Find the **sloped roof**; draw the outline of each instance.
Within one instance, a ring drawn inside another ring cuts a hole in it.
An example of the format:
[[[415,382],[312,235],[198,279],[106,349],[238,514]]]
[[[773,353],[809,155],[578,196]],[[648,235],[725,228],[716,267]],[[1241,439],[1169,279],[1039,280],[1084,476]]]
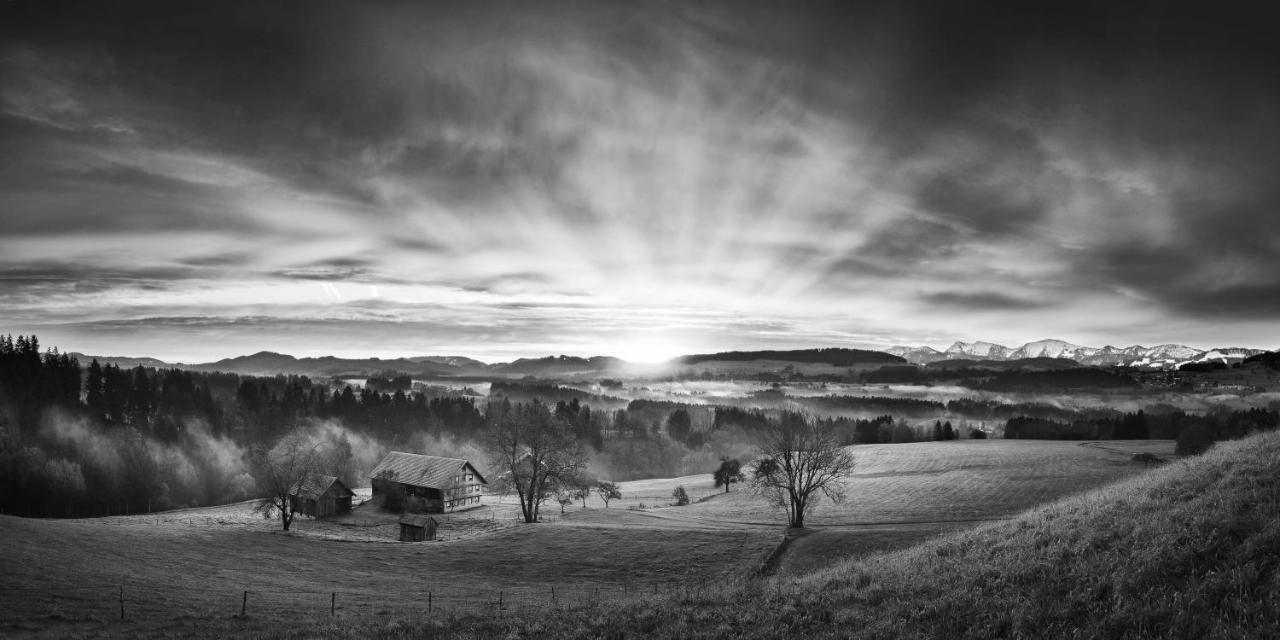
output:
[[[427,515],[415,514],[404,514],[399,521],[400,524],[404,524],[416,527],[426,527],[428,521],[435,522],[434,518]]]
[[[307,477],[301,486],[300,490],[296,487],[290,491],[290,495],[301,495],[306,498],[317,498],[325,494],[336,483],[340,489],[339,495],[344,496],[352,496],[355,494],[339,480],[333,476],[318,474],[314,474]]]
[[[459,473],[463,467],[469,465],[481,484],[488,484],[481,474],[466,459],[450,458],[400,452],[391,452],[370,472],[369,477],[374,480],[389,472],[393,473],[396,482],[420,487],[438,489],[449,486],[452,482],[453,477]]]

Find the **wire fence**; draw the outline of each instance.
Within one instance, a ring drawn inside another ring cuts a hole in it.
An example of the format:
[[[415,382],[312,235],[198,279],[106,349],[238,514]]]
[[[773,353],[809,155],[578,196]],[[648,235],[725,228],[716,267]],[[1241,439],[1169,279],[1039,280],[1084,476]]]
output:
[[[388,585],[385,592],[371,586],[355,590],[338,587],[308,589],[260,587],[231,590],[189,584],[161,585],[134,583],[45,587],[0,587],[5,604],[0,606],[4,618],[53,618],[142,621],[187,616],[229,617],[234,616],[302,618],[392,616],[446,616],[453,614],[493,616],[538,616],[563,611],[589,610],[645,601],[665,601],[675,598],[721,597],[731,585],[703,580],[635,585],[626,583],[525,585],[499,588],[458,588],[425,586],[409,594],[399,585]]]

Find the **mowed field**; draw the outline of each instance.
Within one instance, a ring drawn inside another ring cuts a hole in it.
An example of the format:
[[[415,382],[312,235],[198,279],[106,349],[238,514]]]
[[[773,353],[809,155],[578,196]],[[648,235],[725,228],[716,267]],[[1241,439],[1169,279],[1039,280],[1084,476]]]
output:
[[[1155,440],[1088,442],[1010,440],[962,440],[958,441],[854,446],[849,449],[855,460],[854,474],[842,484],[846,499],[837,504],[823,498],[806,517],[806,525],[814,531],[795,538],[781,556],[776,570],[783,575],[801,575],[842,558],[906,547],[941,534],[1008,517],[1059,498],[1093,489],[1150,470],[1151,465],[1131,461],[1132,454],[1143,452],[1172,458],[1175,442]],[[685,507],[657,510],[653,514],[695,522],[736,523],[744,527],[781,521],[780,511],[738,486],[729,494],[703,494],[704,487],[698,485],[696,496],[711,495]],[[660,493],[659,481],[648,481],[645,488],[651,493]]]
[[[486,497],[486,507],[444,517],[440,543],[393,542],[395,525],[345,526],[300,518],[289,535],[252,513],[249,503],[140,516],[77,520],[32,520],[0,516],[0,636],[139,635],[199,636],[211,620],[249,632],[271,628],[272,614],[323,618],[333,609],[339,617],[393,616],[495,608],[534,610],[736,583],[757,571],[782,538],[782,515],[739,485],[729,494],[718,493],[708,475],[623,483],[624,499],[604,508],[598,497],[560,512],[559,506],[545,506],[549,523],[517,525],[511,498]],[[1077,443],[992,440],[853,447],[857,470],[846,486],[848,501],[818,506],[808,521],[817,532],[792,540],[776,569],[797,574],[847,556],[903,547],[944,532],[1011,515],[1038,504],[1140,473],[1149,467],[1129,460],[1128,449],[1167,452],[1173,443]],[[685,507],[664,507],[674,486],[685,486],[696,502]],[[228,622],[240,609],[247,590],[249,617]],[[120,587],[124,587],[125,621],[120,620]],[[352,520],[376,525],[377,517]]]
[[[1149,452],[1172,457],[1173,441],[1111,441],[1095,443],[1021,440],[961,440],[942,442],[850,446],[856,464],[852,476],[843,483],[846,499],[838,504],[823,500],[806,518],[806,524],[818,527],[867,524],[934,522],[1007,517],[1031,507],[1139,473],[1148,466],[1131,461],[1132,453]],[[683,516],[748,523],[777,522],[778,512],[763,501],[738,487],[731,492],[681,508]]]
[[[507,610],[543,606],[665,592],[677,585],[703,585],[737,577],[777,545],[777,531],[709,531],[554,524],[511,526],[454,542],[418,543],[347,541],[279,533],[256,523],[219,524],[195,517],[190,525],[140,516],[136,525],[81,520],[71,521],[32,520],[0,516],[0,535],[6,540],[0,555],[0,634],[33,633],[56,637],[104,628],[128,635],[161,629],[179,635],[198,634],[201,619],[223,619],[239,613],[244,591],[249,591],[247,613],[261,622],[285,610],[289,616],[328,616],[336,598],[337,616],[426,614],[429,604],[435,612],[496,608],[500,599]],[[120,590],[123,585],[126,620],[120,623]]]

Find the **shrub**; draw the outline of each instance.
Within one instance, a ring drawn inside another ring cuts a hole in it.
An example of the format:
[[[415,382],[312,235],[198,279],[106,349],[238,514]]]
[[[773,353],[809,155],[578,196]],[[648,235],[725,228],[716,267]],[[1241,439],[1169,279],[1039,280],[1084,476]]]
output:
[[[970,439],[986,439],[987,435],[985,431],[975,428],[971,430],[969,435]]]
[[[676,499],[677,506],[684,506],[689,504],[690,500],[688,494],[683,486],[677,486],[672,493],[672,497]]]

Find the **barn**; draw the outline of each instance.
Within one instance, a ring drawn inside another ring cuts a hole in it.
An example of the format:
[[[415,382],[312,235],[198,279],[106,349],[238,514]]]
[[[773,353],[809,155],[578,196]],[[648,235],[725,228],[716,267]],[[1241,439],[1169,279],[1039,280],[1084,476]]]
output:
[[[318,518],[351,511],[354,494],[347,486],[334,476],[314,474],[307,477],[301,485],[289,491],[291,507],[294,512]]]
[[[482,486],[489,484],[474,466],[466,459],[450,458],[400,452],[390,452],[370,473],[374,497],[394,492],[405,498],[414,497],[421,501],[425,512],[437,513],[463,506],[481,503]]]
[[[435,540],[438,523],[434,518],[426,515],[419,515],[405,514],[400,520],[400,535],[399,540],[403,542],[418,542]]]

